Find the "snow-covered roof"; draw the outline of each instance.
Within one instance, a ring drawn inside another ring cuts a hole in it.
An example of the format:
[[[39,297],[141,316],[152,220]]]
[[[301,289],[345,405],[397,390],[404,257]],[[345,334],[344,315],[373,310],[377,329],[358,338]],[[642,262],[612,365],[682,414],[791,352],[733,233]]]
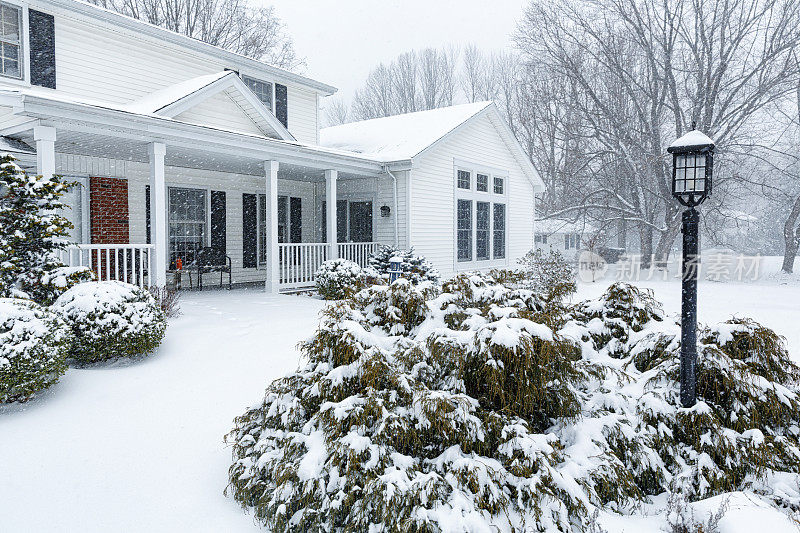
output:
[[[411,159],[462,124],[490,106],[492,102],[479,102],[362,121],[320,129],[320,146],[355,152],[385,162]]]
[[[706,135],[698,130],[692,130],[682,136],[670,144],[669,148],[673,149],[705,145],[714,145],[714,141]]]
[[[145,96],[125,106],[129,110],[134,113],[149,114],[154,113],[167,106],[174,103],[183,98],[196,92],[205,87],[226,76],[235,76],[236,74],[232,71],[223,71],[216,73],[192,78],[156,91]]]
[[[595,233],[599,229],[588,223],[579,221],[573,222],[561,219],[541,219],[535,221],[535,229],[536,233],[549,235],[558,233],[571,234],[580,233],[578,234]]]

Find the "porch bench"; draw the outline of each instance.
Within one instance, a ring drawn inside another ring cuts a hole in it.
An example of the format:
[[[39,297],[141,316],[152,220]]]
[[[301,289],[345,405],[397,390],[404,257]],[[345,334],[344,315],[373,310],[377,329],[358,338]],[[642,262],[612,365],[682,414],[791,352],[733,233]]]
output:
[[[205,247],[198,250],[195,261],[187,269],[197,271],[198,277],[198,287],[201,291],[203,287],[203,273],[220,272],[220,287],[223,287],[223,274],[228,273],[228,289],[232,289],[232,265],[231,258],[225,254],[224,250],[217,248]]]

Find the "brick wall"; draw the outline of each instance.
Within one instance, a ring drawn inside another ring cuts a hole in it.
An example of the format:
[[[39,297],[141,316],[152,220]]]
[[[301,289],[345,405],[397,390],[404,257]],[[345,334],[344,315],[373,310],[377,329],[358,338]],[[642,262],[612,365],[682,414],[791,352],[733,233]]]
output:
[[[124,244],[129,243],[128,183],[125,179],[101,177],[90,177],[90,184],[91,242],[95,244]]]

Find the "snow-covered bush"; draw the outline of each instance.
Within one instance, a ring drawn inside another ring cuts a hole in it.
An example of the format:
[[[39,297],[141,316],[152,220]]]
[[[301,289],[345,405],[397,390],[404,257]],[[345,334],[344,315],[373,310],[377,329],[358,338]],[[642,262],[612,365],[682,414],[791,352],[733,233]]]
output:
[[[227,439],[234,449],[228,492],[273,531],[454,531],[496,528],[500,531],[590,531],[597,507],[625,512],[650,496],[675,491],[692,500],[732,490],[754,489],[786,506],[800,508],[800,407],[796,380],[800,375],[776,335],[749,321],[720,326],[703,334],[698,369],[700,402],[692,409],[681,408],[677,381],[676,326],[665,320],[656,303],[627,285],[616,285],[599,299],[559,311],[532,290],[506,287],[489,274],[460,275],[439,287],[399,281],[389,286],[371,286],[325,309],[318,332],[303,346],[307,361],[297,372],[271,383],[262,402],[241,415]],[[615,335],[595,335],[605,320]],[[780,478],[780,490],[772,490],[769,479]]]
[[[390,260],[394,257],[398,257],[402,260],[400,264],[401,273],[402,277],[409,280],[412,284],[417,284],[424,281],[429,281],[435,283],[439,281],[440,274],[427,259],[423,256],[415,254],[413,247],[409,249],[403,249],[390,245],[383,245],[370,255],[369,262],[369,266],[375,270],[378,274],[388,279],[390,268]]]
[[[315,276],[318,293],[326,300],[337,300],[342,299],[361,289],[364,285],[365,281],[364,273],[359,265],[352,261],[340,258],[323,262],[316,272]]]
[[[540,249],[530,250],[525,256],[518,260],[522,277],[522,286],[538,293],[550,304],[559,305],[575,293],[577,289],[575,266],[566,260],[557,250],[551,250],[546,254]]]
[[[50,305],[62,294],[77,284],[89,281],[95,281],[97,278],[94,272],[86,266],[70,267],[56,267],[49,271],[43,273],[39,283],[29,289],[32,299],[45,305]]]
[[[71,328],[74,334],[74,341],[69,355],[80,362],[86,363],[151,353],[162,341],[166,328],[166,316],[149,292],[137,286],[117,281],[79,283],[61,295],[52,306]]]
[[[56,269],[64,266],[57,258],[55,252],[66,245],[62,238],[67,236],[72,224],[59,213],[66,207],[60,199],[67,190],[70,184],[58,176],[46,177],[29,175],[20,168],[8,154],[0,157],[0,188],[3,192],[0,198],[0,297],[18,296],[33,299],[40,303],[45,303],[50,294],[48,287],[42,287],[43,279]]]
[[[66,370],[65,360],[71,340],[71,332],[55,313],[29,300],[8,298],[0,298],[0,403],[26,400],[36,393],[56,383]]]

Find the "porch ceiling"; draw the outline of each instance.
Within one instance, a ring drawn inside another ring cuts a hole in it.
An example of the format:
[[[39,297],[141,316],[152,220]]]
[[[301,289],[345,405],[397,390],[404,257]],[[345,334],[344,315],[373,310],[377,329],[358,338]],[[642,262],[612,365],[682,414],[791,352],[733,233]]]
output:
[[[56,152],[61,153],[148,163],[148,143],[137,140],[86,132],[58,129],[55,146]],[[207,170],[238,174],[257,176],[265,176],[263,160],[242,155],[234,155],[227,153],[213,153],[203,149],[168,145],[165,160],[167,166]],[[293,163],[280,162],[279,177],[283,179],[316,182],[324,181],[324,170]],[[31,146],[36,146],[31,129],[13,136]],[[362,179],[368,176],[347,172],[339,172],[339,179]]]

